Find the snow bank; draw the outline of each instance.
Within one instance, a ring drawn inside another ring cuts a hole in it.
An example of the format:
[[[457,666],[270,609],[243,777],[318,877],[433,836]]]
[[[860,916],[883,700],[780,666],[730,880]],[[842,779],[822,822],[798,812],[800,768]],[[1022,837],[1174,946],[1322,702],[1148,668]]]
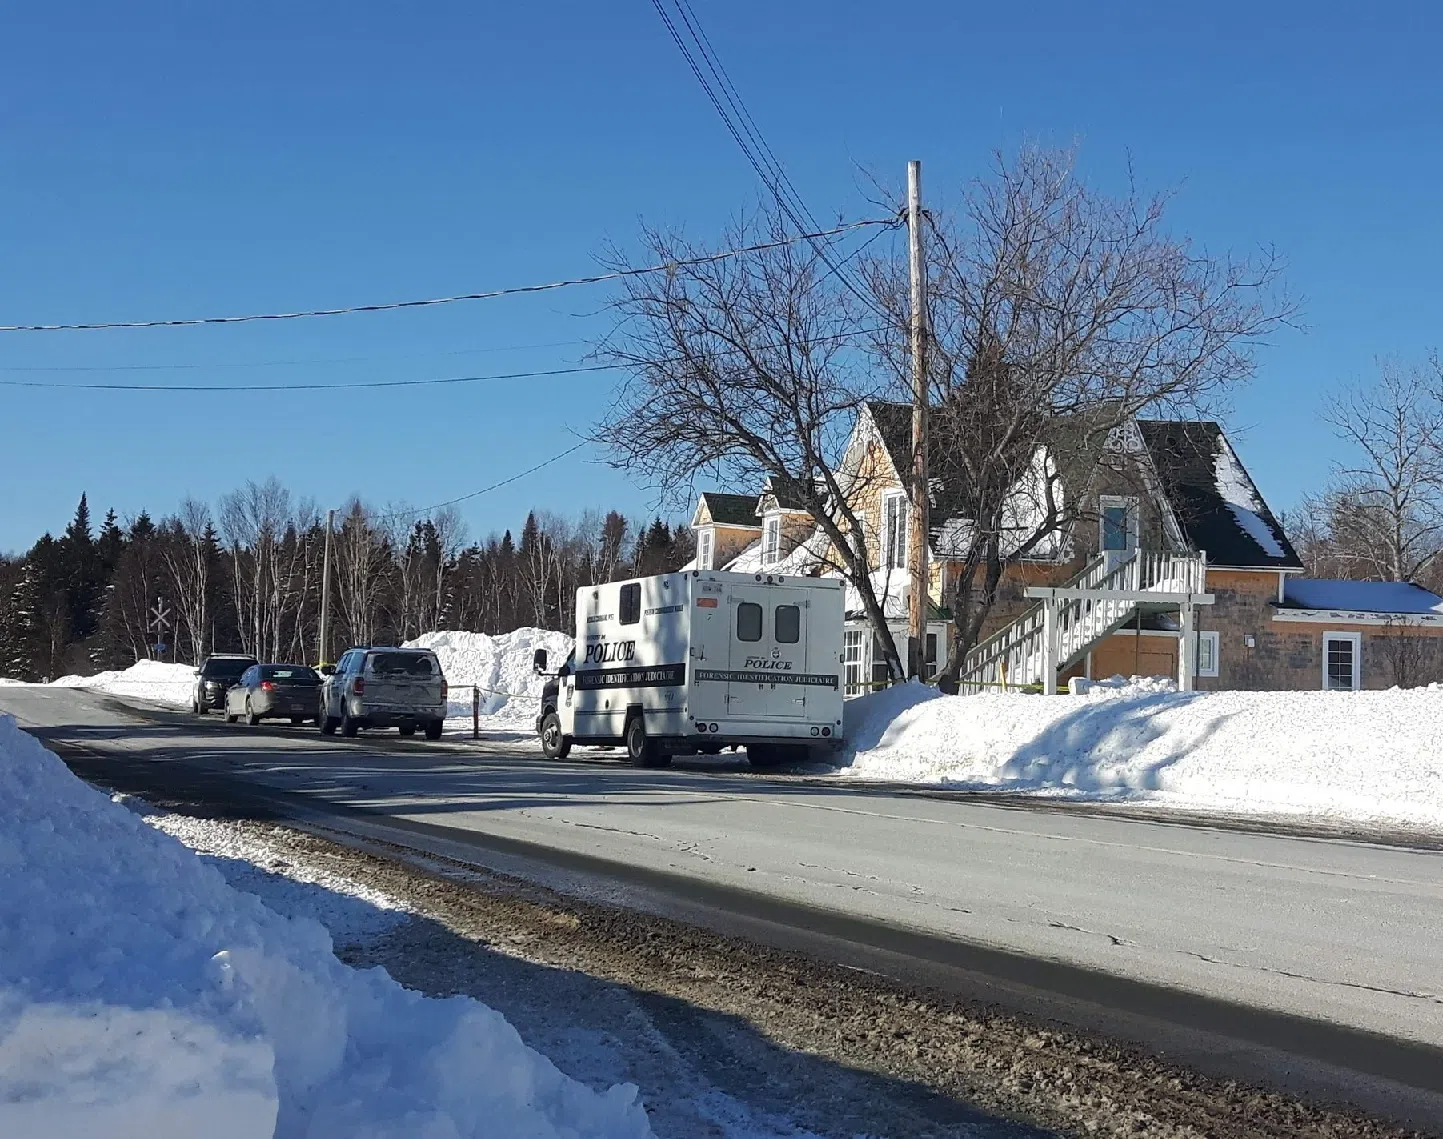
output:
[[[532,671],[535,649],[546,648],[552,672],[564,661],[572,649],[573,639],[565,634],[533,628],[523,628],[500,636],[458,631],[431,632],[406,643],[406,647],[431,648],[437,655],[451,690],[450,717],[471,717],[471,685],[481,686],[481,714],[492,727],[512,726],[529,730],[535,718],[544,680]]]
[[[65,676],[53,682],[53,686],[92,689],[124,697],[137,698],[153,703],[174,707],[190,707],[192,699],[196,670],[193,666],[147,660],[143,660],[124,670],[108,671],[89,676]]]
[[[354,971],[336,961],[326,929],[309,918],[285,918],[230,886],[184,846],[80,781],[9,717],[0,717],[0,1134],[9,1139],[78,1139],[82,1136],[232,1139],[379,1139],[395,1136],[453,1139],[486,1135],[618,1139],[651,1134],[634,1085],[617,1085],[600,1095],[569,1078],[527,1046],[500,1014],[468,998],[428,999],[397,986],[382,970]]]
[[[842,778],[945,785],[1085,799],[1137,801],[1190,810],[1306,816],[1334,822],[1443,829],[1443,688],[1358,692],[1239,692],[1177,693],[1170,681],[1117,679],[1079,695],[1046,697],[1000,692],[949,698],[916,683],[849,700],[844,725],[852,764],[839,773]]]

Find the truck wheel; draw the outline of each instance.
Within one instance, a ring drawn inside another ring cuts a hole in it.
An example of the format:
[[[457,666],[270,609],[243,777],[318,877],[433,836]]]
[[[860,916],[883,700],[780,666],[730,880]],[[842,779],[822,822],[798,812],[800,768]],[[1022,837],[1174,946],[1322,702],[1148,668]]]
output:
[[[206,716],[208,713],[208,708],[206,703],[202,701],[198,701],[195,707],[195,714],[199,716]]]
[[[783,748],[777,745],[763,744],[747,745],[746,750],[750,767],[758,769],[773,769],[785,763],[788,758]]]
[[[435,741],[440,739],[443,731],[443,721],[439,720],[433,720],[426,723],[424,729],[425,738],[429,741]]]
[[[415,724],[404,724],[399,727],[399,734],[403,737],[410,737],[414,736],[416,728]]]
[[[645,768],[655,768],[669,766],[672,757],[660,753],[654,742],[649,739],[646,733],[643,716],[637,715],[627,722],[625,737],[628,759],[633,766]]]
[[[355,738],[358,732],[359,726],[355,720],[350,716],[348,709],[343,706],[342,714],[340,722],[340,731],[342,736],[348,738]]]
[[[323,709],[318,718],[318,722],[320,731],[323,735],[330,736],[335,734],[338,724],[336,719],[325,714]]]
[[[548,759],[563,760],[568,757],[572,744],[571,738],[564,735],[558,713],[553,711],[547,713],[542,721],[540,733],[543,753]]]

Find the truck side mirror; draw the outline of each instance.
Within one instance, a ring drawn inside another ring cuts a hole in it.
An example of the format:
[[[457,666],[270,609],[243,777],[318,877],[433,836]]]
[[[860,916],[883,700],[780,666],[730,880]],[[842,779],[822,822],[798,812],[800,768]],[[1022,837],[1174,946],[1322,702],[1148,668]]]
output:
[[[547,671],[548,659],[547,649],[542,648],[538,648],[535,652],[533,659],[533,669],[535,673],[542,674]]]

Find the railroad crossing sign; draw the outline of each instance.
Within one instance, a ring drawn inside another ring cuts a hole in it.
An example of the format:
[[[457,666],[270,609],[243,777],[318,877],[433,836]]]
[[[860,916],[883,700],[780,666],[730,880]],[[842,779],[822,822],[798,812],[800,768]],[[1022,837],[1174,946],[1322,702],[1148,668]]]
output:
[[[150,611],[150,619],[148,623],[148,629],[155,633],[155,642],[154,649],[157,654],[163,654],[166,650],[167,646],[164,641],[165,632],[170,626],[171,611],[162,598],[157,596],[155,605]]]

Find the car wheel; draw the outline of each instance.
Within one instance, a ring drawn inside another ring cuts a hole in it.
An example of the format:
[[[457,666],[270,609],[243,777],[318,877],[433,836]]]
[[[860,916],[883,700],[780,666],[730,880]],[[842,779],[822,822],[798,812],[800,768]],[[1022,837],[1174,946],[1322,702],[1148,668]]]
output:
[[[227,704],[225,715],[225,721],[229,724],[234,724],[238,721],[239,716],[230,712]]]
[[[261,722],[261,717],[253,712],[250,703],[249,699],[247,699],[246,712],[248,723],[252,726],[258,726]]]
[[[443,721],[436,720],[426,722],[424,730],[425,738],[430,741],[435,741],[440,739],[443,731]]]
[[[625,738],[628,760],[634,767],[651,768],[669,766],[672,757],[660,753],[656,745],[647,735],[642,715],[635,715],[628,721],[625,732]]]
[[[343,706],[342,715],[340,721],[340,732],[343,737],[350,738],[356,738],[360,726],[350,715],[348,709]]]
[[[399,725],[399,732],[402,737],[410,737],[414,736],[416,729],[414,724]]]
[[[571,738],[563,734],[558,712],[553,711],[547,713],[542,722],[540,734],[543,753],[550,760],[565,760],[569,754],[572,744]]]

